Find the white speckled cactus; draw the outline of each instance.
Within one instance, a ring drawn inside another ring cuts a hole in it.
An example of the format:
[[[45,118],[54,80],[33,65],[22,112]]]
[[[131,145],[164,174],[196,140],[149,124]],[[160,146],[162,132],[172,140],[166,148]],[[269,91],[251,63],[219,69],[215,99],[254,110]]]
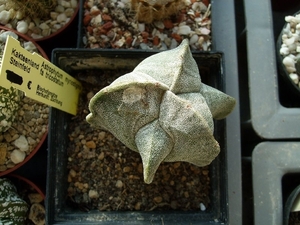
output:
[[[0,132],[4,132],[11,127],[11,126],[17,115],[17,114],[19,107],[19,103],[21,99],[20,91],[12,87],[10,89],[6,89],[6,88],[0,86]]]
[[[13,185],[11,181],[6,178],[0,178],[0,224],[10,225],[14,225],[23,224],[26,219],[28,210],[29,208],[27,203],[18,195],[16,187]]]
[[[213,132],[214,128],[213,119],[223,119],[232,111],[235,105],[235,99],[217,90],[202,83],[197,65],[190,51],[188,41],[184,40],[180,46],[175,49],[156,54],[145,59],[131,72],[120,77],[108,86],[101,90],[91,99],[89,107],[91,112],[87,117],[87,121],[94,126],[98,126],[108,130],[128,147],[132,150],[140,153],[142,159],[144,172],[144,179],[145,183],[151,183],[157,169],[162,162],[186,161],[198,166],[205,166],[211,163],[219,153],[220,149],[218,142],[214,139]]]
[[[16,117],[19,108],[19,104],[21,100],[21,92],[15,88],[11,87],[9,89],[5,88],[0,85],[0,132],[4,132],[10,128],[12,124]],[[0,66],[1,68],[2,60],[2,56],[4,52],[4,47],[8,36],[11,36],[18,40],[18,35],[13,32],[9,31],[5,31],[0,34],[0,43],[1,41],[0,50]]]

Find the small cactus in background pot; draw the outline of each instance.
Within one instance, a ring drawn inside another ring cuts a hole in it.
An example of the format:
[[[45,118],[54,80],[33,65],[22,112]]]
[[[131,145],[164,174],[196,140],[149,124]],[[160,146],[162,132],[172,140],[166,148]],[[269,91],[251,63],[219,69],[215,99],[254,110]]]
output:
[[[14,120],[16,119],[17,113],[19,109],[19,105],[21,98],[21,92],[16,89],[12,87],[8,89],[4,88],[0,86],[0,132],[4,132],[10,128]]]
[[[1,86],[0,87],[0,131],[1,133],[6,131],[10,128],[16,117],[19,109],[19,104],[21,100],[22,92],[12,87],[8,89]],[[14,33],[10,31],[5,31],[0,34],[0,42],[1,46],[0,51],[0,66],[1,68],[2,61],[2,57],[7,36],[11,36],[17,39],[18,39],[18,36]]]
[[[156,20],[158,21],[161,20],[168,18],[171,16],[175,15],[182,9],[186,6],[186,5],[185,1],[181,0],[131,0],[131,4],[132,8],[136,13],[136,19],[140,22],[151,23]]]
[[[27,203],[18,195],[16,187],[13,184],[9,179],[5,178],[1,178],[0,181],[0,224],[14,225],[23,224],[24,224],[29,207]]]
[[[14,9],[17,10],[21,11],[25,15],[27,15],[33,18],[44,18],[48,16],[51,11],[52,10],[56,7],[57,3],[57,0],[7,0],[12,3],[11,4]]]

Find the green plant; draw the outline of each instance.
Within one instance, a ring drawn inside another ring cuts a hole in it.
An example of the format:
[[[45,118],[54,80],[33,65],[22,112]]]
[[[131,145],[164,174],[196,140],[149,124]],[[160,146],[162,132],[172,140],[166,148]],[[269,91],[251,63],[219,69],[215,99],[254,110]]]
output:
[[[1,178],[0,181],[0,224],[13,225],[23,224],[27,217],[28,208],[29,208],[27,203],[18,195],[16,187],[13,184],[9,179],[5,178]]]
[[[186,161],[198,166],[207,166],[219,154],[220,148],[213,135],[214,127],[213,119],[223,119],[232,111],[235,105],[235,99],[214,88],[208,86],[202,83],[197,65],[190,51],[188,40],[186,39],[175,49],[158,53],[145,59],[131,72],[120,77],[108,86],[98,92],[91,100],[89,104],[90,113],[87,117],[87,121],[94,126],[103,128],[109,131],[130,149],[140,153],[143,162],[144,178],[145,183],[151,183],[155,173],[161,162]]]
[[[12,87],[8,89],[5,88],[0,86],[0,132],[4,132],[10,128],[17,115],[17,113],[19,109],[19,105],[21,98],[21,92],[16,89]]]

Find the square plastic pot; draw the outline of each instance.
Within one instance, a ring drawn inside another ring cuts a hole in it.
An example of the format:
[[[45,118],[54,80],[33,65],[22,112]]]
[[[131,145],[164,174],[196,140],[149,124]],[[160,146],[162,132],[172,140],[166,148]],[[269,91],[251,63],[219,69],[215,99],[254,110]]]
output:
[[[293,174],[300,173],[299,161],[300,155],[300,142],[262,142],[256,146],[253,152],[252,157],[253,186],[254,206],[254,210],[255,224],[274,225],[279,225],[283,224],[284,206],[285,202],[283,196],[288,194],[283,192],[283,177],[288,174]]]
[[[237,43],[236,36],[235,0],[219,1],[211,1],[212,27],[212,50],[224,53],[224,71],[222,71],[228,75],[224,77],[224,83],[226,87],[226,93],[233,97],[238,101],[235,109],[230,116],[226,118],[227,148],[235,150],[227,151],[227,161],[226,161],[228,173],[228,197],[229,213],[228,217],[231,224],[235,224],[240,225],[242,222],[242,215],[241,166],[241,152],[240,115],[239,91],[238,70]],[[84,11],[82,6],[79,11],[79,20],[77,48],[82,48],[83,44],[82,41],[83,33],[82,18]],[[83,0],[81,0],[81,7],[83,4]]]
[[[300,138],[300,134],[299,130],[300,124],[300,107],[286,107],[280,102],[278,76],[276,57],[276,49],[275,42],[278,37],[274,37],[273,24],[273,17],[272,13],[271,0],[267,1],[262,1],[258,0],[248,1],[244,0],[246,28],[247,49],[248,63],[249,95],[250,103],[250,121],[257,135],[264,139],[291,139]]]
[[[97,210],[93,210],[87,213],[69,208],[65,201],[67,194],[67,189],[68,185],[67,180],[67,157],[68,135],[69,122],[72,116],[55,108],[51,108],[49,134],[48,142],[49,147],[46,208],[47,212],[47,224],[132,224],[162,224],[184,224],[242,224],[237,222],[241,216],[241,202],[239,186],[232,190],[229,182],[233,180],[238,182],[241,175],[238,167],[233,167],[240,164],[239,145],[239,139],[235,137],[240,136],[228,129],[228,125],[229,121],[237,126],[239,123],[238,117],[229,116],[229,119],[215,122],[215,136],[222,147],[221,153],[213,162],[209,167],[211,183],[210,197],[211,203],[209,208],[203,212],[201,210],[185,212],[181,211],[157,211],[148,212],[136,211],[120,212],[116,211],[112,212],[101,212]],[[53,51],[53,63],[70,74],[73,75],[82,70],[97,69],[133,69],[140,61],[157,52],[152,52],[130,51],[130,55],[127,50],[122,51],[108,50],[81,50],[57,49]],[[192,53],[198,65],[203,82],[204,82],[225,92],[225,83],[228,81],[225,79],[224,68],[223,54],[219,53],[198,53]],[[232,153],[237,151],[237,155]]]

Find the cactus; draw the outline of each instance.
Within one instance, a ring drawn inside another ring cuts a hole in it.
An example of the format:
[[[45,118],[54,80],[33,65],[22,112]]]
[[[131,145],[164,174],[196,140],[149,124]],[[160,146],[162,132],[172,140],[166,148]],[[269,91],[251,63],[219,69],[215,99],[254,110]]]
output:
[[[0,86],[0,132],[4,132],[10,128],[17,115],[17,113],[19,109],[19,104],[21,100],[21,96],[20,91],[12,87],[8,89],[5,88]]]
[[[11,86],[9,89],[0,86],[0,132],[4,132],[10,128],[16,117],[17,113],[19,109],[19,104],[21,100],[21,92]],[[1,47],[0,50],[0,66],[1,68],[2,60],[2,56],[4,52],[4,48],[6,40],[9,35],[17,39],[18,39],[18,34],[17,36],[14,32],[8,31],[1,31],[0,36]]]
[[[179,12],[179,10],[185,7],[185,4],[183,0],[131,0],[131,7],[136,13],[136,18],[139,22],[150,23],[154,21],[155,20],[161,20],[169,17]]]
[[[207,166],[218,155],[220,148],[213,135],[214,128],[213,119],[223,119],[232,111],[235,105],[235,99],[217,90],[202,83],[197,65],[190,51],[188,40],[186,39],[175,49],[159,53],[145,59],[131,72],[120,77],[108,86],[98,92],[91,100],[89,104],[90,113],[87,117],[87,122],[96,127],[101,127],[109,131],[130,149],[140,153],[142,160],[144,172],[144,179],[145,183],[151,183],[160,163],[164,162],[186,161],[198,166]]]
[[[14,225],[23,224],[27,217],[27,213],[29,208],[27,203],[18,195],[16,187],[15,187],[9,179],[5,178],[1,178],[0,181],[0,224]]]
[[[12,3],[12,7],[17,10],[19,10],[25,14],[23,15],[29,16],[33,18],[45,18],[49,17],[49,13],[55,8],[57,4],[57,0],[8,0]]]
[[[20,91],[15,88],[11,87],[9,89],[5,88],[0,85],[0,132],[4,132],[10,128],[16,117],[19,109],[21,99],[22,100],[23,93]],[[8,36],[11,36],[18,40],[20,39],[18,35],[15,33],[11,31],[1,30],[0,35],[0,66],[1,68],[2,60],[2,56],[4,52],[4,47]],[[33,42],[25,42],[22,38],[20,41],[22,47],[25,47],[25,44],[30,45],[28,44]],[[36,52],[36,49],[32,50],[32,51]]]

